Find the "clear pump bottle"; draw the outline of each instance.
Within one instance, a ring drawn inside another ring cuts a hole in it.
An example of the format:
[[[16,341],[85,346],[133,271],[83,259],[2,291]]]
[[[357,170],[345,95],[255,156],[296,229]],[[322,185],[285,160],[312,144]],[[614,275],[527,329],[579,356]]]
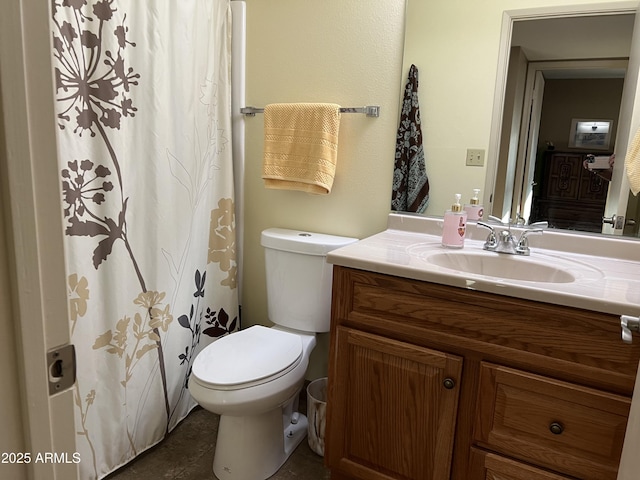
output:
[[[483,207],[480,203],[479,197],[480,189],[473,189],[473,196],[470,200],[470,203],[465,205],[464,209],[467,213],[467,219],[475,221],[482,219],[484,211]]]
[[[444,224],[442,236],[442,246],[449,248],[463,248],[466,230],[467,212],[462,209],[462,205],[460,204],[461,194],[455,194],[455,201],[450,210],[447,210],[444,215]]]

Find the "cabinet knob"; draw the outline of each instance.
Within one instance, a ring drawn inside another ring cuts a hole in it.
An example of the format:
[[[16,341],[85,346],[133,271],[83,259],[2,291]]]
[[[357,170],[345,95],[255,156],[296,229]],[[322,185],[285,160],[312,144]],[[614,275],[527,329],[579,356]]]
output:
[[[563,433],[564,428],[562,424],[558,422],[553,422],[552,424],[551,422],[549,429],[554,435],[558,435],[562,433]]]
[[[443,382],[444,387],[447,389],[453,389],[455,386],[455,382],[454,380],[450,378],[446,378]]]

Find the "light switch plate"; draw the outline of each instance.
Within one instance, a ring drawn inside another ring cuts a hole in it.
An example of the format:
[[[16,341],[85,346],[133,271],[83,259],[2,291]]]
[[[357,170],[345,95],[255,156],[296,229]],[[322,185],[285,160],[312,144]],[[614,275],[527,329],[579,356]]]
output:
[[[466,166],[484,166],[484,162],[485,150],[481,149],[467,149],[466,160]]]

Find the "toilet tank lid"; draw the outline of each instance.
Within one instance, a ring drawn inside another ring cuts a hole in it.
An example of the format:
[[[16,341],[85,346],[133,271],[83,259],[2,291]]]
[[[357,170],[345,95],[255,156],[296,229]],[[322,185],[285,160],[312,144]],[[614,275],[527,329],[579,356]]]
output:
[[[277,228],[270,228],[263,231],[261,237],[261,244],[263,247],[290,252],[312,255],[325,255],[329,252],[338,248],[357,242],[358,238],[340,236],[297,230]]]

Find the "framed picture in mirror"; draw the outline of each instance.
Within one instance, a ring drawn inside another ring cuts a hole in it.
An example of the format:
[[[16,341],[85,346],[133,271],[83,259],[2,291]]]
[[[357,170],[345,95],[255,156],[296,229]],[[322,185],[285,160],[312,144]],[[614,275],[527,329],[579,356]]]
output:
[[[572,119],[569,141],[569,147],[574,148],[578,148],[598,150],[608,150],[609,148],[611,133],[613,125],[613,120],[591,119]]]

